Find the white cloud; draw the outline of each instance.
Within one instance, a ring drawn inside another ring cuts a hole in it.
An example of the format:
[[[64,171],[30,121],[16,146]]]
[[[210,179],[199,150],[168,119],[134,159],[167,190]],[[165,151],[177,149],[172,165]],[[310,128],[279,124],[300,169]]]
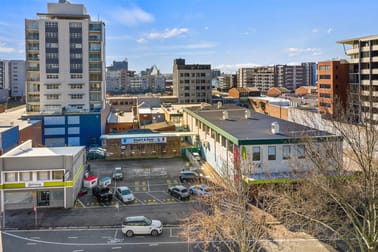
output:
[[[240,68],[246,68],[259,66],[258,64],[252,63],[243,63],[239,64],[221,64],[214,67],[221,70],[221,72],[228,73],[235,73]]]
[[[333,32],[333,28],[331,27],[330,26],[327,30],[328,35],[329,34]]]
[[[316,33],[320,31],[316,28],[313,28],[312,31],[314,33]]]
[[[129,26],[134,26],[138,25],[142,23],[150,23],[154,21],[154,16],[138,7],[133,7],[131,8],[125,8],[121,9],[116,13],[115,14],[117,20]]]
[[[147,42],[147,40],[143,38],[140,38],[136,40],[137,43],[142,44],[143,44]]]
[[[0,42],[0,53],[12,53],[16,52],[16,49],[11,47],[7,47],[5,43],[4,42]]]
[[[303,55],[307,55],[318,56],[322,54],[321,49],[317,48],[287,48],[286,51],[290,57],[300,56]]]
[[[174,28],[170,29],[166,29],[162,32],[158,33],[159,32],[155,32],[148,34],[147,38],[148,37],[150,39],[166,39],[170,38],[175,37],[188,32],[190,30],[187,28]]]
[[[209,28],[210,27],[206,26],[205,25],[204,30],[208,30]]]

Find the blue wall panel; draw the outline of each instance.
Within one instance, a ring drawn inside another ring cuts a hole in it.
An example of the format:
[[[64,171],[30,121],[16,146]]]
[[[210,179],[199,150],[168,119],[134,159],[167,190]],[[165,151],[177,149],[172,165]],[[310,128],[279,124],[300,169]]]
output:
[[[19,127],[17,126],[9,128],[9,129],[2,132],[2,136],[1,138],[2,144],[1,142],[2,148],[4,153],[17,146],[18,145],[19,137]]]

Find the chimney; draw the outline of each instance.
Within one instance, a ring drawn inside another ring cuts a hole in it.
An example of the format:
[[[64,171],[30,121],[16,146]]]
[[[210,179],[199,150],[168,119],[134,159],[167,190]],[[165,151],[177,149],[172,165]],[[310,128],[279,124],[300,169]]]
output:
[[[229,118],[229,112],[227,111],[223,111],[223,120],[228,120]]]
[[[278,122],[273,122],[271,125],[271,130],[272,134],[279,134],[279,126]]]

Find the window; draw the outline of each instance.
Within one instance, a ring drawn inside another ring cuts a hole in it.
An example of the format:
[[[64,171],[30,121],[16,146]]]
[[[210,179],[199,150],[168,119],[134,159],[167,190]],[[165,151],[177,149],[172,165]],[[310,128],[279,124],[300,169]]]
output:
[[[59,89],[60,84],[46,84],[46,89]]]
[[[56,22],[46,22],[45,25],[47,27],[57,27],[58,25],[58,23]]]
[[[48,94],[47,96],[46,94],[46,99],[49,100],[58,100],[60,95],[58,94]]]
[[[303,145],[297,145],[297,155],[298,159],[304,159],[305,157],[305,146]]]
[[[47,53],[46,56],[47,59],[57,59],[58,57],[58,53]]]
[[[81,28],[82,26],[83,25],[79,22],[70,22],[69,27],[72,28]]]
[[[71,99],[82,99],[84,95],[82,94],[71,94],[70,97],[71,95]]]
[[[71,59],[82,59],[82,54],[80,53],[71,53],[70,56]]]
[[[284,145],[283,148],[282,154],[282,158],[283,160],[287,160],[290,159],[291,151],[291,146],[289,145]]]
[[[276,147],[274,146],[268,146],[268,160],[276,160]]]
[[[32,172],[20,172],[20,181],[32,181]]]
[[[45,180],[49,180],[49,172],[47,171],[41,171],[37,172],[37,179],[40,181]]]
[[[319,70],[330,70],[331,68],[331,66],[329,65],[321,65],[319,68]]]
[[[58,48],[58,43],[46,43],[46,48]]]
[[[5,174],[4,172],[5,178],[5,182],[17,182],[17,173],[15,172],[6,172]]]
[[[73,89],[82,89],[84,85],[85,84],[70,84],[70,88]]]
[[[47,79],[58,79],[59,77],[59,75],[55,74],[48,74],[47,77]]]
[[[63,171],[52,171],[52,180],[62,180],[63,178]]]
[[[331,79],[331,76],[329,75],[319,75],[319,79]]]
[[[255,161],[260,161],[261,157],[260,151],[260,147],[253,147],[252,150],[252,160]]]
[[[327,93],[320,93],[319,96],[323,98],[331,98],[331,94]]]
[[[71,79],[82,79],[83,78],[82,74],[71,74]]]
[[[72,33],[70,34],[71,38],[81,38],[81,33],[73,32],[75,33]]]
[[[331,85],[327,84],[320,84],[320,86],[319,84],[320,88],[330,89],[331,87]]]
[[[77,48],[75,49],[82,48],[82,44],[80,43],[71,43],[70,47],[73,48]]]

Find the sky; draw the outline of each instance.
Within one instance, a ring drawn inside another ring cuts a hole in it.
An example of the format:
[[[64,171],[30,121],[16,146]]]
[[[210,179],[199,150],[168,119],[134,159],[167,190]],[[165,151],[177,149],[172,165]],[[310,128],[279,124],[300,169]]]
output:
[[[211,68],[217,68],[226,73],[234,73],[239,68],[259,65],[292,64],[323,61],[336,58],[341,59],[346,58],[343,45],[335,43],[340,40],[378,34],[378,0],[314,0],[310,1],[300,0],[70,0],[75,4],[84,4],[92,20],[103,20],[106,28],[106,66],[110,65],[114,60],[119,61],[128,59],[130,70],[140,71],[155,65],[164,73],[172,73],[174,58],[184,58],[187,64],[211,64]],[[59,0],[1,0],[0,17],[0,59],[25,59],[24,20],[37,18],[36,13],[47,13],[47,3],[57,3]]]

